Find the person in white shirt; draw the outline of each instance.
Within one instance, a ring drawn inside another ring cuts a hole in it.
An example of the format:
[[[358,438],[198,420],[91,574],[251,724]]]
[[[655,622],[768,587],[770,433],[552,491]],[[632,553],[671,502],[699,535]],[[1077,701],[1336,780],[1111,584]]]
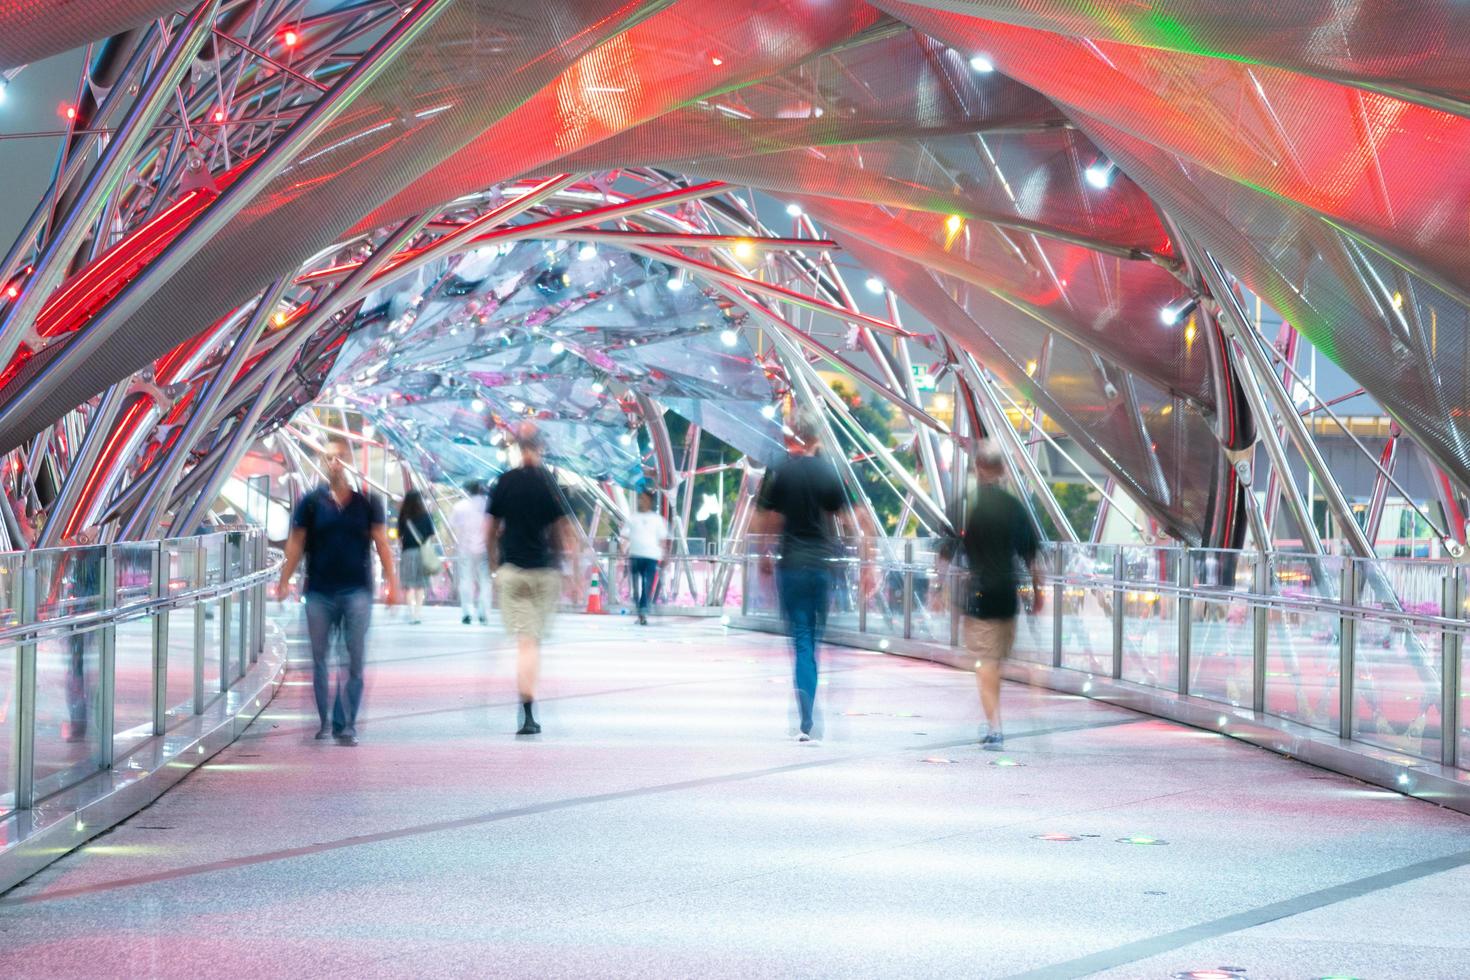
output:
[[[459,593],[463,624],[471,625],[473,613],[477,612],[479,624],[487,624],[491,585],[491,576],[486,549],[487,500],[482,483],[477,480],[471,480],[463,486],[467,497],[455,504],[450,515],[450,522],[457,545],[455,561],[457,586]]]
[[[638,496],[637,510],[625,523],[622,534],[629,559],[633,590],[639,625],[646,625],[659,567],[667,558],[669,535],[667,522],[655,508],[653,494],[641,491]]]

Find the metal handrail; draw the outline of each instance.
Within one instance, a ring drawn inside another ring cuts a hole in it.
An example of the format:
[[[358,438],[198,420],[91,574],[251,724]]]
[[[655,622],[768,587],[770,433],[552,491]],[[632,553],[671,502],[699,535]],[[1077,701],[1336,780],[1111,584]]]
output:
[[[28,624],[14,624],[0,628],[0,646],[31,642],[83,634],[112,625],[144,619],[163,611],[192,606],[197,603],[243,592],[256,585],[270,582],[279,572],[281,561],[277,560],[268,568],[220,584],[182,591],[161,597],[152,597],[105,610],[73,614]]]

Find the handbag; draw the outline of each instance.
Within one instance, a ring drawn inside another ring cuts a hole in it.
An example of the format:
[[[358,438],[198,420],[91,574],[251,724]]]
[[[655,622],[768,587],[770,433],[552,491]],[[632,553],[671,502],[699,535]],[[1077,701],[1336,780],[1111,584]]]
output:
[[[419,556],[425,575],[432,576],[437,574],[443,569],[443,560],[437,548],[421,539],[414,524],[409,521],[409,530],[418,546]]]

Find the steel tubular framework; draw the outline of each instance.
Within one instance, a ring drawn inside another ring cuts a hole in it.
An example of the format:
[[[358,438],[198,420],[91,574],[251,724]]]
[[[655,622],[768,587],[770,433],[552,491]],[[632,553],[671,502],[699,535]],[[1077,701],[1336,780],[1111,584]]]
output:
[[[781,454],[784,418],[799,408],[817,413],[862,523],[878,538],[949,533],[964,513],[968,451],[981,435],[1001,441],[1014,483],[1049,538],[1374,557],[1399,533],[1383,516],[1391,498],[1415,513],[1437,555],[1464,555],[1470,464],[1470,250],[1426,202],[1463,207],[1470,187],[1425,151],[1470,141],[1464,74],[1433,68],[1470,57],[1466,14],[1445,0],[1413,40],[1422,58],[1393,60],[1405,32],[1313,3],[1310,30],[1251,31],[1222,0],[1177,5],[1220,58],[1134,23],[1131,4],[1024,4],[993,0],[555,2],[555,17],[497,0],[202,2],[181,12],[165,4],[115,24],[104,3],[74,3],[53,29],[21,12],[0,23],[0,79],[21,94],[29,63],[86,42],[83,72],[59,119],[54,175],[0,263],[0,544],[17,549],[188,533],[211,521],[233,476],[246,470],[307,477],[319,424],[361,440],[363,476],[386,488],[389,454],[405,465],[408,484],[444,487],[509,465],[503,432],[522,415],[542,419],[591,545],[625,516],[628,489],[650,481],[688,554],[701,460],[728,446],[740,457],[740,489],[720,514],[727,552],[740,552],[758,475]],[[1392,421],[1388,440],[1366,445],[1299,367],[1308,349],[1332,359]],[[1375,470],[1372,493],[1357,507],[1322,451],[1317,414],[1333,421]],[[1083,483],[1099,504],[1089,527],[1058,498],[1058,482]],[[881,404],[897,421],[894,441],[868,430],[859,404]],[[1328,28],[1350,33],[1352,54],[1328,55],[1310,39]],[[1432,500],[1409,496],[1407,454],[1428,473]],[[880,486],[903,504],[888,524],[863,488]],[[0,119],[0,149],[36,137]]]

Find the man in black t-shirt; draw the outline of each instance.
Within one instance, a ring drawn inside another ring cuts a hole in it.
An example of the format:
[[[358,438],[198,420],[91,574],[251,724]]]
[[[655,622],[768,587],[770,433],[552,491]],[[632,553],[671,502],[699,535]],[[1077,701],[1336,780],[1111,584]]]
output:
[[[977,685],[988,728],[980,740],[983,747],[997,751],[1003,747],[1000,707],[1000,669],[1013,647],[1019,610],[1017,564],[1028,566],[1033,586],[1033,612],[1039,612],[1043,602],[1038,561],[1039,537],[1023,504],[1000,486],[1006,470],[999,447],[987,440],[975,450],[975,467],[979,486],[964,527],[963,544],[969,568],[969,584],[963,595],[962,644],[976,659]]]
[[[373,606],[371,552],[375,547],[388,585],[387,601],[390,606],[398,600],[399,584],[386,533],[383,502],[351,487],[345,465],[351,450],[345,439],[334,436],[325,443],[320,460],[328,481],[305,496],[295,508],[276,596],[283,599],[288,593],[290,579],[304,554],[306,561],[305,601],[307,626],[313,660],[313,689],[320,722],[317,740],[333,735],[340,744],[357,746],[356,720],[364,686],[365,640]],[[333,695],[328,658],[333,632],[341,630],[348,657],[347,680],[338,677]]]
[[[846,523],[845,508],[847,501],[834,464],[816,454],[820,432],[814,419],[802,412],[791,421],[790,457],[775,467],[762,486],[753,533],[780,534],[780,563],[776,573],[779,601],[791,638],[794,655],[794,681],[799,713],[799,741],[810,742],[821,738],[815,707],[818,676],[817,651],[826,622],[834,561],[840,552],[836,523]],[[772,562],[768,554],[761,558],[761,569],[769,571]]]
[[[532,422],[523,422],[515,432],[522,465],[503,474],[495,484],[488,502],[487,554],[504,622],[517,641],[517,681],[523,716],[518,735],[533,735],[542,731],[532,711],[538,677],[540,644],[562,591],[561,558],[574,556],[574,542],[567,511],[550,473],[540,464],[544,447],[540,432]]]

